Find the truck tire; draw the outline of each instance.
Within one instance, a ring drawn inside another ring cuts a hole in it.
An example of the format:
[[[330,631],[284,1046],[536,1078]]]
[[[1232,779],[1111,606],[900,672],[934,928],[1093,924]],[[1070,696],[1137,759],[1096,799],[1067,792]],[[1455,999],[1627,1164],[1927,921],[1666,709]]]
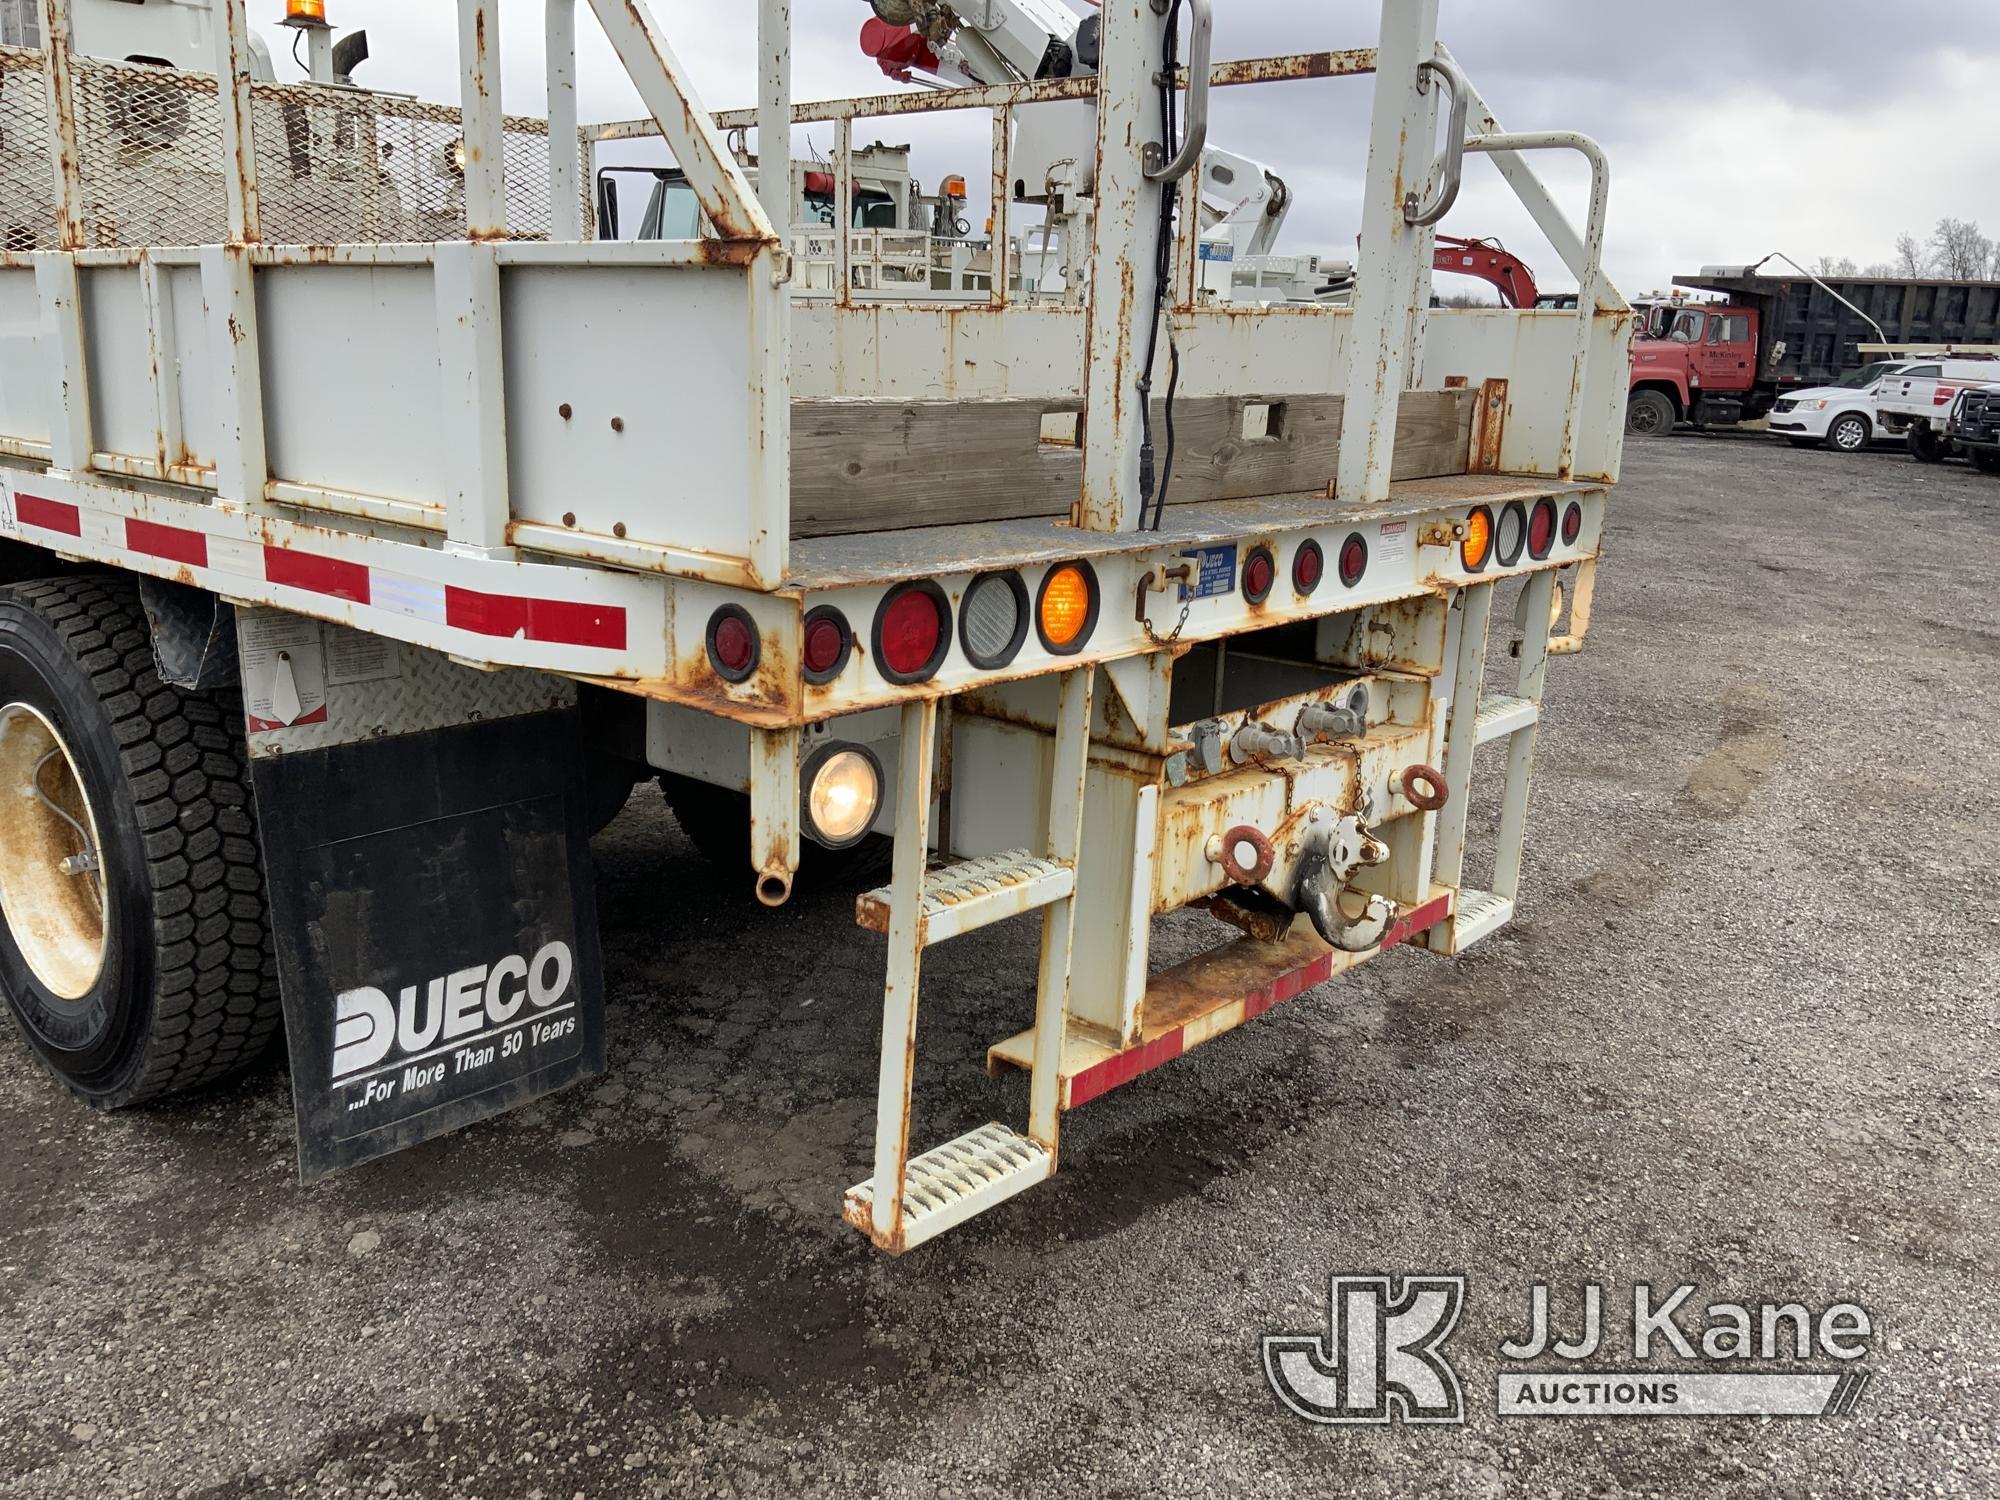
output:
[[[1970,460],[1975,468],[1984,474],[2000,474],[2000,449],[1986,448],[1970,448],[1969,453]]]
[[[259,1058],[282,1020],[238,692],[188,692],[163,684],[155,673],[150,634],[135,586],[116,575],[79,574],[0,589],[0,990],[28,1044],[71,1092],[96,1108],[119,1108],[215,1081]]]
[[[1658,437],[1667,435],[1673,430],[1676,418],[1673,404],[1663,393],[1653,390],[1639,390],[1629,396],[1626,429],[1628,434],[1645,437]]]
[[[1918,462],[1933,464],[1942,462],[1945,456],[1944,446],[1936,433],[1926,425],[1912,425],[1908,437],[1908,444],[1911,457]]]
[[[750,807],[748,795],[671,773],[659,775],[662,792],[679,825],[702,856],[728,875],[750,875]],[[848,885],[885,877],[893,858],[893,839],[872,834],[846,849],[831,849],[802,837],[799,884]]]
[[[1872,428],[1867,418],[1859,413],[1846,413],[1836,418],[1830,426],[1826,436],[1826,446],[1843,453],[1856,453],[1866,450],[1872,438]]]

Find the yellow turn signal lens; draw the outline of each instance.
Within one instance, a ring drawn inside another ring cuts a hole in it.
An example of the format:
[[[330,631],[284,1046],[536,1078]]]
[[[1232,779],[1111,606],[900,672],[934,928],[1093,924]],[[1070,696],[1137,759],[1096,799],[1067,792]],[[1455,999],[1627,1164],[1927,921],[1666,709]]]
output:
[[[1491,551],[1493,539],[1493,519],[1491,513],[1483,506],[1475,509],[1468,515],[1461,544],[1461,562],[1465,571],[1477,572],[1485,566]]]
[[[287,0],[286,19],[291,22],[307,22],[321,24],[326,23],[325,0]]]
[[[1044,644],[1053,652],[1066,652],[1079,646],[1090,628],[1094,611],[1094,590],[1091,578],[1076,564],[1065,564],[1052,571],[1043,584],[1038,612],[1039,625]]]

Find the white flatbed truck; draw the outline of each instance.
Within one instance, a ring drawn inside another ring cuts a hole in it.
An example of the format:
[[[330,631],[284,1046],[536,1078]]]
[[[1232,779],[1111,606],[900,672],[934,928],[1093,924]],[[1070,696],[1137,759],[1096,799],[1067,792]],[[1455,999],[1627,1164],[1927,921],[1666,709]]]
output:
[[[878,1246],[899,1253],[1052,1174],[1063,1114],[1398,943],[1458,954],[1513,915],[1547,667],[1582,644],[1622,430],[1631,316],[1600,268],[1609,180],[1601,152],[1581,135],[1505,133],[1436,36],[1437,0],[1385,0],[1377,46],[1210,64],[1207,0],[1105,0],[1098,67],[1045,78],[794,105],[789,0],[759,0],[756,109],[712,116],[643,0],[458,1],[462,94],[455,111],[340,84],[313,28],[313,84],[268,82],[239,0],[174,7],[212,57],[205,70],[84,56],[71,14],[99,0],[43,0],[36,44],[0,56],[0,762],[0,986],[29,1045],[79,1099],[116,1108],[210,1081],[249,1061],[284,1027],[308,1179],[490,1115],[604,1067],[602,992],[587,840],[639,776],[663,773],[692,832],[741,859],[763,902],[784,903],[805,854],[888,848],[888,880],[856,906],[888,948],[876,1148],[844,1211]],[[1056,296],[875,300],[848,273],[797,285],[784,172],[753,188],[727,133],[788,144],[791,124],[832,124],[837,224],[849,222],[853,122],[962,109],[992,117],[995,245],[1029,200],[1045,205],[1085,262]],[[1203,296],[1194,168],[1212,89],[1372,75],[1374,99],[1353,306],[1227,305]],[[1042,929],[1036,1005],[995,1037],[989,1067],[1031,1072],[1026,1119],[913,1152],[911,1089],[924,950],[989,923],[1034,914]],[[1432,239],[1469,154],[1491,157],[1581,283],[1577,310],[1431,309]],[[592,143],[657,134],[701,202],[700,238],[608,243],[589,236]],[[578,128],[576,13],[601,26],[650,118]],[[1058,198],[1010,189],[1037,111],[1083,107],[1083,154]],[[503,115],[497,62],[503,16],[546,30],[546,118]],[[1153,974],[1151,919],[1196,904],[1220,916],[1214,951]],[[1482,744],[1505,757],[1489,874],[1474,879],[1467,807]],[[1581,152],[1593,174],[1580,232],[1533,173],[1542,150]],[[1495,597],[1513,598],[1514,681],[1484,686]],[[926,6],[927,25],[976,30],[996,8]]]

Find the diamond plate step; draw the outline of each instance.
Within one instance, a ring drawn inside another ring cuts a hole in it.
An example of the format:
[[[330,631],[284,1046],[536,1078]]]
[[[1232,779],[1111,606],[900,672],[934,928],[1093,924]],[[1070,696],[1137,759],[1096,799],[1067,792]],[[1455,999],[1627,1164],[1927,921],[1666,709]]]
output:
[[[1050,904],[1072,894],[1075,884],[1074,866],[1016,849],[948,865],[926,873],[920,918],[926,947]],[[857,897],[856,922],[863,928],[886,933],[889,929],[892,887],[884,886]]]
[[[1454,914],[1451,936],[1451,953],[1460,953],[1508,923],[1514,914],[1514,903],[1512,899],[1494,893],[1464,888],[1459,893],[1457,909]]]
[[[843,1217],[885,1249],[898,1254],[1048,1178],[1054,1169],[1054,1158],[1045,1147],[1001,1123],[990,1123],[908,1161],[900,1226],[885,1237],[876,1233],[873,1218],[877,1187],[872,1178],[847,1190]]]

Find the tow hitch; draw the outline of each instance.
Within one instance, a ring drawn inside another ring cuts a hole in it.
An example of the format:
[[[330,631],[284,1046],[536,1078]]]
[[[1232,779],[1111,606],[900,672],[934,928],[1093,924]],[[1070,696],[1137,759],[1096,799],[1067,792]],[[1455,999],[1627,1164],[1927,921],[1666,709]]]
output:
[[[1379,894],[1367,895],[1361,913],[1350,916],[1341,904],[1349,881],[1358,868],[1382,864],[1389,856],[1389,848],[1352,816],[1335,821],[1317,809],[1309,820],[1292,890],[1292,907],[1306,914],[1323,940],[1342,952],[1363,953],[1380,947],[1397,915],[1395,904]]]

